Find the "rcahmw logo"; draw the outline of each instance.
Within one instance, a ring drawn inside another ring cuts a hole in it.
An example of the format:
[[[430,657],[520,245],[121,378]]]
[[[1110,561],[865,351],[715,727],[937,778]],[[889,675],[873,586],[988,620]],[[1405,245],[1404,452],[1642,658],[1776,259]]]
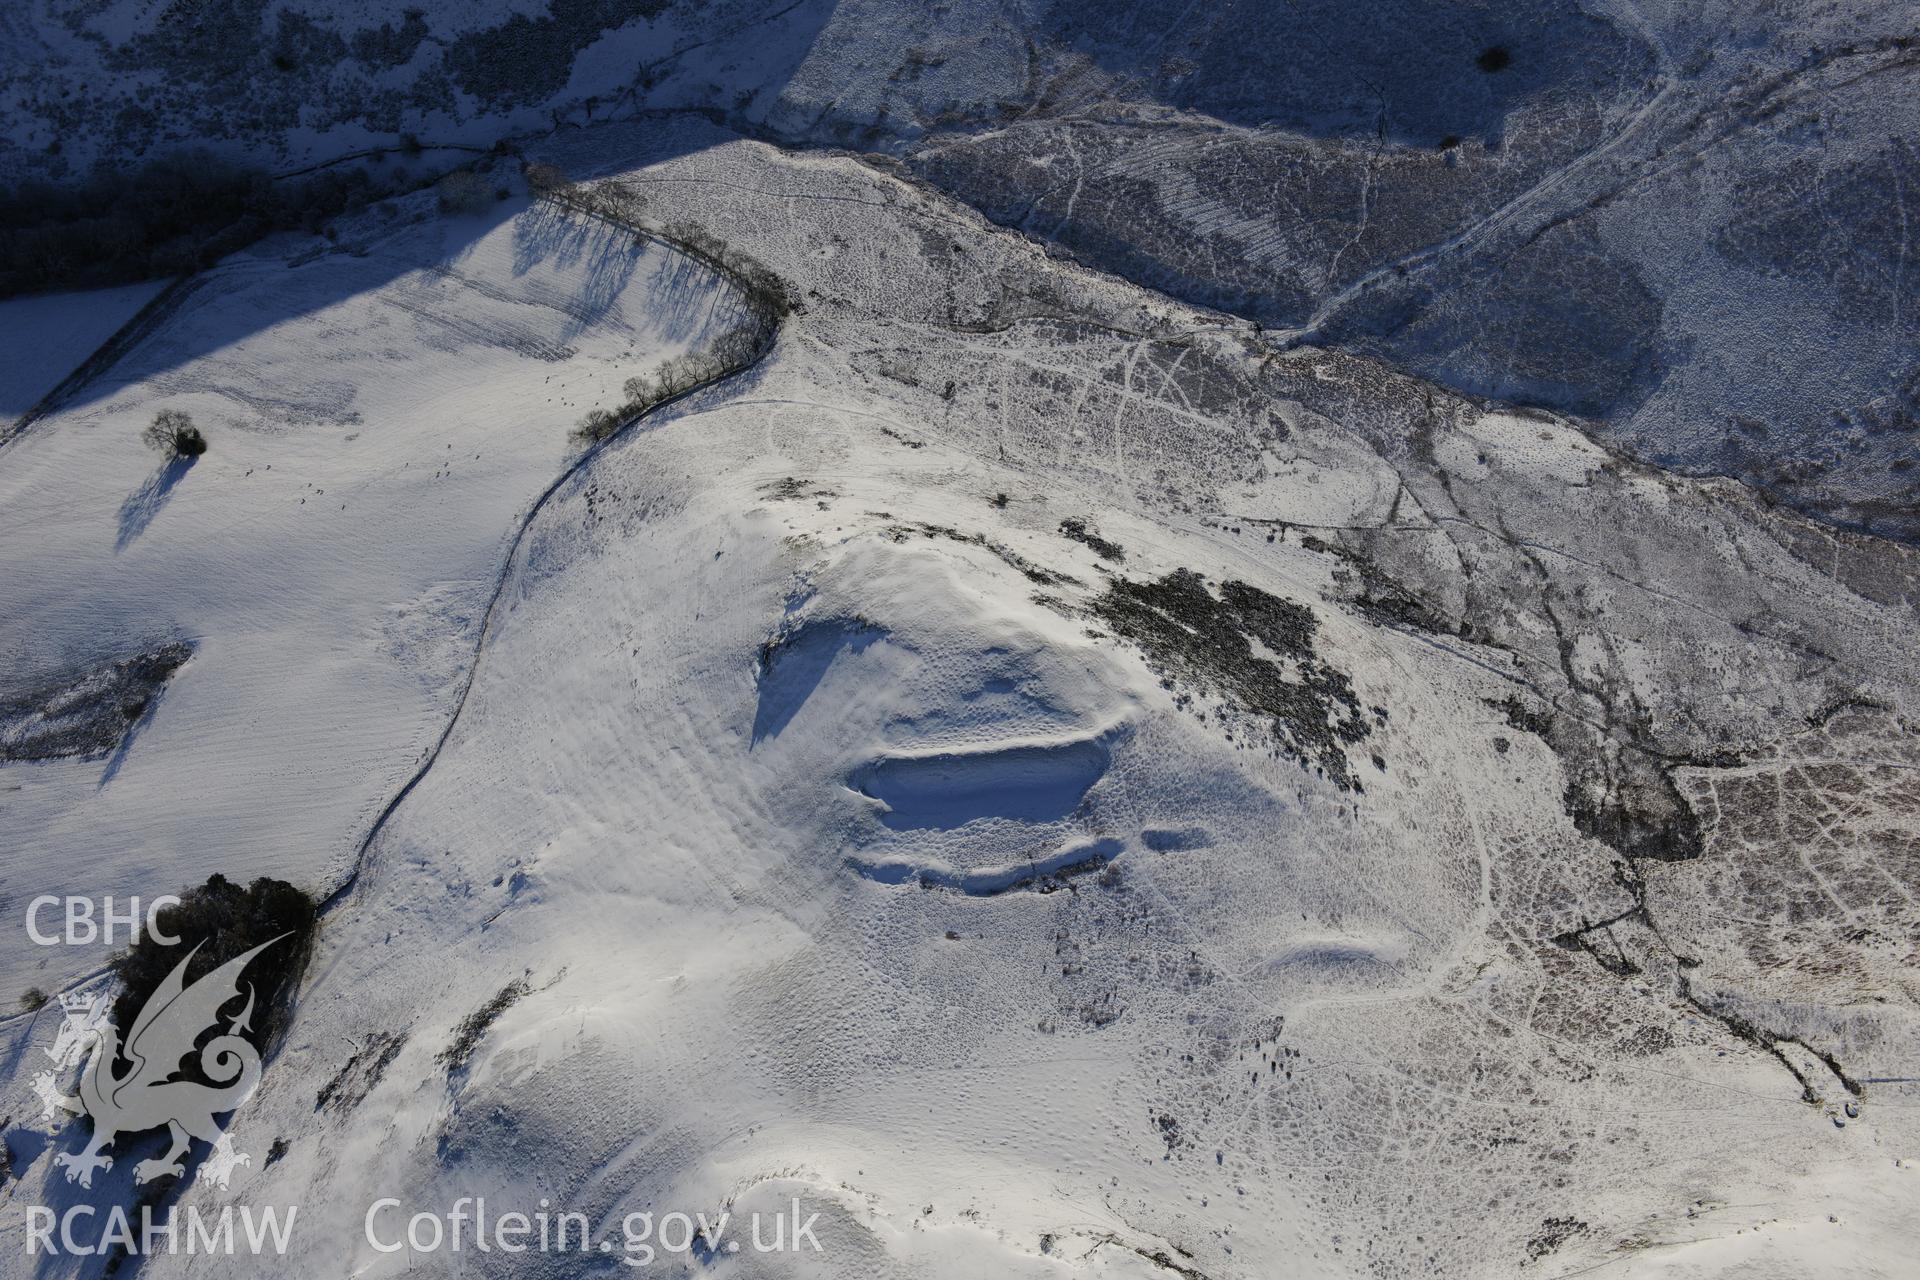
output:
[[[177,1222],[171,1215],[156,1220],[152,1206],[141,1206],[138,1228],[125,1209],[116,1205],[101,1211],[90,1205],[75,1205],[58,1214],[50,1207],[35,1205],[27,1208],[26,1250],[29,1256],[50,1255],[89,1256],[116,1253],[144,1256],[162,1253],[216,1255],[286,1253],[298,1207],[224,1206],[216,1214],[189,1207]]]
[[[65,1166],[68,1180],[90,1188],[96,1170],[112,1168],[113,1158],[106,1151],[119,1135],[167,1127],[172,1143],[164,1157],[141,1161],[133,1171],[137,1183],[185,1172],[184,1160],[194,1137],[212,1146],[202,1172],[223,1188],[235,1167],[251,1164],[251,1156],[237,1151],[216,1118],[236,1110],[260,1080],[260,1053],[242,1033],[250,1030],[255,992],[247,986],[245,1006],[197,1052],[199,1069],[209,1083],[174,1078],[203,1035],[219,1026],[221,1009],[241,995],[240,974],[257,954],[281,939],[275,938],[236,956],[187,987],[184,975],[201,945],[197,944],[153,991],[130,1026],[124,1044],[106,1011],[104,996],[61,996],[68,1019],[49,1054],[61,1068],[92,1052],[79,1076],[77,1097],[60,1093],[54,1071],[41,1071],[33,1082],[49,1122],[62,1111],[90,1118],[93,1133],[84,1151],[57,1153],[54,1163]],[[129,1064],[124,1072],[114,1070],[120,1058]]]
[[[166,1153],[135,1165],[134,1182],[143,1184],[161,1176],[182,1176],[195,1138],[211,1147],[199,1171],[217,1186],[226,1187],[235,1168],[251,1164],[251,1156],[237,1150],[217,1119],[239,1108],[261,1078],[260,1052],[247,1037],[255,1007],[255,990],[240,981],[244,969],[260,952],[282,939],[275,938],[232,958],[188,986],[185,974],[201,946],[196,944],[147,998],[121,1041],[102,993],[62,995],[66,1020],[48,1054],[63,1073],[84,1060],[74,1097],[63,1094],[54,1071],[41,1071],[33,1081],[50,1122],[63,1113],[87,1116],[93,1129],[83,1150],[55,1154],[69,1181],[91,1188],[95,1172],[113,1167],[111,1148],[119,1136],[166,1128],[171,1140]],[[27,1253],[85,1255],[285,1253],[298,1207],[223,1206],[216,1215],[190,1206],[178,1220],[141,1205],[137,1225],[124,1207],[79,1204],[58,1212],[40,1204],[27,1207]],[[201,1080],[179,1078],[189,1057],[196,1059]],[[223,1018],[221,1011],[245,994],[242,1009]]]

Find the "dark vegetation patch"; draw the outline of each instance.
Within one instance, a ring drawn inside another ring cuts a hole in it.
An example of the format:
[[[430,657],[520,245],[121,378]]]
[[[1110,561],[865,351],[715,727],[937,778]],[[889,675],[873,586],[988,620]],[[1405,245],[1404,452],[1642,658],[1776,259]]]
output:
[[[264,877],[243,888],[216,873],[204,885],[185,891],[180,902],[157,912],[158,933],[179,938],[178,944],[164,944],[149,930],[111,963],[122,989],[112,1008],[113,1021],[124,1036],[155,989],[191,951],[184,979],[188,986],[221,965],[262,944],[279,939],[255,957],[241,976],[242,990],[252,987],[253,1015],[243,1035],[264,1055],[290,1014],[293,989],[305,963],[316,916],[315,902],[306,892],[284,881]]]
[[[1125,560],[1125,552],[1119,544],[1102,537],[1090,529],[1084,520],[1069,517],[1060,523],[1059,530],[1064,536],[1087,546],[1104,559],[1117,562]]]
[[[1162,1269],[1186,1280],[1209,1280],[1205,1273],[1189,1264],[1191,1256],[1182,1250],[1182,1260],[1177,1260],[1165,1250],[1149,1250],[1138,1246],[1122,1245],[1141,1258]],[[1120,1243],[1115,1238],[1114,1243]]]
[[[1541,703],[1536,709],[1512,697],[1496,705],[1511,726],[1538,736],[1560,757],[1567,777],[1562,804],[1579,831],[1631,858],[1673,863],[1698,857],[1704,845],[1698,817],[1671,779],[1671,769],[1679,765],[1732,763],[1732,757],[1670,757],[1654,749],[1643,725],[1631,716],[1618,716],[1610,705],[1607,731]]]
[[[380,1032],[371,1036],[365,1044],[360,1046],[329,1082],[317,1092],[315,1110],[352,1111],[377,1087],[387,1069],[407,1041],[403,1032]]]
[[[837,490],[825,486],[817,481],[788,476],[761,486],[760,492],[770,500],[787,501],[812,499],[817,501],[831,499],[840,496]]]
[[[1613,1042],[1613,1051],[1622,1056],[1639,1058],[1656,1056],[1672,1049],[1676,1042],[1672,1033],[1664,1027],[1648,1025],[1640,1027]]]
[[[531,986],[524,975],[507,983],[489,1000],[465,1019],[456,1030],[452,1042],[435,1059],[447,1068],[450,1075],[462,1072],[487,1031],[498,1017],[530,992]]]
[[[986,549],[1035,583],[1042,586],[1077,585],[1077,580],[1070,576],[1046,569],[1032,562],[1011,549],[990,540],[980,533],[965,533],[951,527],[918,522],[892,524],[882,530],[883,535],[896,542],[903,542],[915,535],[949,540]]]
[[[416,7],[405,11],[401,24],[397,28],[389,21],[376,30],[365,30],[355,33],[351,39],[351,48],[355,58],[370,67],[389,70],[411,61],[418,47],[430,33],[422,10]]]
[[[1528,1262],[1537,1261],[1556,1249],[1567,1240],[1577,1235],[1585,1234],[1589,1228],[1587,1222],[1570,1217],[1549,1218],[1543,1221],[1540,1232],[1527,1245]]]
[[[228,113],[247,106],[258,112],[268,106],[251,95],[260,73],[267,65],[282,73],[304,67],[323,72],[346,55],[347,43],[329,26],[269,0],[178,0],[154,7],[151,26],[118,43],[106,43],[100,51],[109,70],[132,75],[161,70],[178,100],[169,106],[201,106],[212,95]]]
[[[550,0],[545,14],[536,18],[517,13],[501,25],[463,35],[448,47],[444,63],[461,87],[491,107],[538,101],[559,92],[570,78],[576,54],[609,30],[632,21],[656,17],[668,7],[667,0]]]
[[[506,187],[492,185],[486,177],[472,169],[459,169],[445,175],[436,182],[436,201],[442,214],[470,215],[483,213],[498,200],[505,199],[510,193]]]
[[[190,643],[172,642],[138,655],[55,680],[48,684],[16,694],[0,696],[0,762],[97,757],[114,750],[146,712],[155,695],[194,652]]]
[[[1345,791],[1364,790],[1348,764],[1346,747],[1367,737],[1372,730],[1347,675],[1317,658],[1313,646],[1317,625],[1311,610],[1236,581],[1224,583],[1216,597],[1199,574],[1180,569],[1156,582],[1115,579],[1092,608],[1118,636],[1139,646],[1170,689],[1183,680],[1231,702],[1237,709],[1265,723],[1277,748],[1303,765],[1314,768]]]
[[[1339,543],[1328,541],[1308,533],[1300,539],[1305,550],[1334,556],[1343,561],[1346,567],[1335,571],[1335,581],[1358,585],[1350,602],[1370,618],[1389,626],[1408,627],[1437,634],[1466,634],[1465,625],[1456,626],[1434,610],[1414,592],[1382,570],[1369,556]]]
[[[913,439],[892,428],[882,425],[879,429],[881,433],[911,449],[919,449],[925,447],[925,442]]]
[[[103,167],[87,180],[70,186],[31,181],[0,190],[0,297],[58,289],[85,289],[188,273],[201,269],[271,233],[297,229],[317,233],[328,220],[383,199],[397,190],[358,166],[330,169],[299,180],[276,180],[263,171],[243,168],[200,150],[156,159],[133,171]]]

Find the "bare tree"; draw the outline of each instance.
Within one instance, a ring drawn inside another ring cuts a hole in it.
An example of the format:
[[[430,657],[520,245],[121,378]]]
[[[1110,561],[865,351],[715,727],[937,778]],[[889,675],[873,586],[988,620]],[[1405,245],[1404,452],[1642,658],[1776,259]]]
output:
[[[205,437],[185,412],[169,409],[159,411],[143,432],[143,438],[150,447],[176,458],[193,458],[205,453],[207,448]]]

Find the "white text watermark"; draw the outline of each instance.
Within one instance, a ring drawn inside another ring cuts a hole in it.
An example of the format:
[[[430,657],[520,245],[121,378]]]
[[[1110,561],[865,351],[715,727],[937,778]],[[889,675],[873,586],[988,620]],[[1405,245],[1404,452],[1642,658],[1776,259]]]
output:
[[[647,1267],[663,1255],[707,1257],[752,1251],[759,1254],[822,1250],[813,1232],[819,1213],[803,1214],[799,1199],[790,1201],[790,1212],[752,1213],[742,1222],[729,1213],[635,1212],[624,1215],[615,1227],[596,1233],[586,1213],[553,1209],[544,1197],[532,1212],[490,1212],[484,1197],[461,1197],[444,1211],[408,1211],[398,1198],[375,1200],[364,1217],[367,1244],[380,1253],[462,1253],[619,1255],[619,1260],[631,1267]]]

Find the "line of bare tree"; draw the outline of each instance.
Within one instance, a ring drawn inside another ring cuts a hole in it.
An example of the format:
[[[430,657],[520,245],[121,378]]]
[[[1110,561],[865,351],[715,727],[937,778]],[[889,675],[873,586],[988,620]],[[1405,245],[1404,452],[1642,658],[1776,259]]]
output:
[[[651,373],[628,378],[623,387],[624,403],[588,411],[574,428],[574,438],[590,444],[608,438],[628,422],[660,404],[748,366],[766,350],[781,319],[798,308],[792,287],[766,266],[696,224],[677,222],[656,227],[647,220],[645,196],[633,184],[616,179],[576,185],[554,166],[533,163],[525,171],[531,192],[564,208],[604,220],[643,236],[656,238],[704,262],[740,287],[747,300],[745,317],[703,349],[672,357]]]

